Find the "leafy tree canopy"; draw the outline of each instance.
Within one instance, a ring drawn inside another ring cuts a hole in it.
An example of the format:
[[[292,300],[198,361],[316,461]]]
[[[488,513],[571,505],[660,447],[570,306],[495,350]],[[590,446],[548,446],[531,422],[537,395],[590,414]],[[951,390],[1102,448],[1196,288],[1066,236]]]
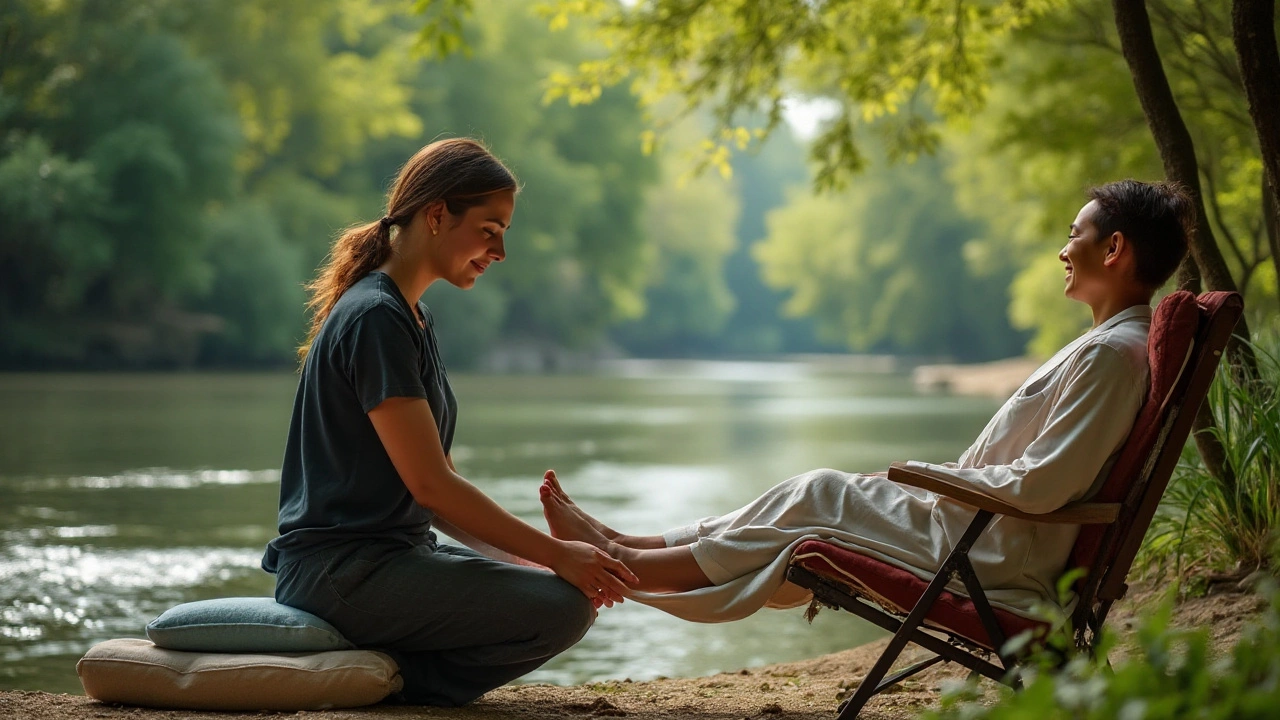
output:
[[[709,104],[721,128],[706,148],[705,162],[727,164],[731,147],[743,147],[763,133],[749,131],[747,120],[763,110],[769,120],[764,133],[778,126],[787,96],[810,93],[834,98],[839,112],[812,143],[810,152],[818,167],[815,181],[820,188],[834,187],[867,162],[857,139],[860,126],[874,126],[891,157],[910,156],[937,148],[940,136],[931,119],[963,117],[980,108],[986,95],[995,42],[1059,4],[1062,0],[984,0],[980,2],[867,0],[749,2],[742,0],[652,0],[633,4],[607,0],[549,0],[538,5],[553,28],[568,26],[571,17],[588,17],[609,53],[550,76],[549,98],[567,97],[572,104],[594,101],[605,88],[629,79],[631,88],[648,106],[678,95],[692,108]],[[425,41],[446,49],[447,19],[470,9],[467,0],[432,3],[434,15],[423,31]]]

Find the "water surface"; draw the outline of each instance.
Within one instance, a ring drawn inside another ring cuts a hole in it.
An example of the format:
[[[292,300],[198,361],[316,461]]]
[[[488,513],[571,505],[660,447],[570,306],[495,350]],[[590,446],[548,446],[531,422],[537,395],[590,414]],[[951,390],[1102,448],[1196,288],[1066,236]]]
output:
[[[257,567],[263,547],[274,535],[280,461],[297,377],[286,374],[0,375],[0,688],[81,692],[73,664],[92,643],[114,637],[142,637],[144,624],[175,603],[214,597],[272,594],[272,578]],[[520,517],[543,527],[536,491],[543,470],[554,467],[578,502],[614,528],[633,533],[653,533],[740,506],[777,482],[819,466],[874,472],[899,459],[946,460],[957,457],[998,405],[992,400],[918,395],[902,374],[843,370],[824,363],[627,362],[590,376],[453,376],[461,410],[453,455],[460,472]],[[851,647],[878,637],[880,631],[847,614],[823,611],[810,628],[799,610],[763,611],[741,622],[715,625],[689,624],[633,602],[604,612],[584,641],[527,678],[552,683],[702,674],[804,658]]]

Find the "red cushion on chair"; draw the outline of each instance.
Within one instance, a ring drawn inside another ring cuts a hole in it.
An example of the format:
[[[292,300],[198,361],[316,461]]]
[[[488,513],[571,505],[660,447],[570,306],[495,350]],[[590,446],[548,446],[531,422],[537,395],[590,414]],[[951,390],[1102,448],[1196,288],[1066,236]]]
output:
[[[800,544],[792,555],[792,562],[822,577],[833,580],[895,612],[908,613],[926,589],[927,583],[906,570],[824,541],[810,540]],[[946,629],[988,649],[994,649],[977,613],[974,603],[968,598],[944,590],[926,617],[925,623]],[[1040,631],[1047,629],[1047,624],[992,607],[998,622],[1007,639],[1027,630]]]
[[[1160,432],[1165,401],[1174,387],[1185,365],[1198,328],[1200,311],[1196,296],[1186,291],[1177,291],[1168,295],[1161,301],[1153,314],[1148,341],[1148,361],[1150,369],[1150,381],[1148,394],[1121,452],[1103,485],[1091,501],[1114,503],[1123,502],[1147,462]],[[1082,527],[1069,559],[1068,568],[1090,567],[1097,554],[1107,527],[1103,524]],[[1220,304],[1223,298],[1209,297],[1228,293],[1206,293],[1206,300]]]

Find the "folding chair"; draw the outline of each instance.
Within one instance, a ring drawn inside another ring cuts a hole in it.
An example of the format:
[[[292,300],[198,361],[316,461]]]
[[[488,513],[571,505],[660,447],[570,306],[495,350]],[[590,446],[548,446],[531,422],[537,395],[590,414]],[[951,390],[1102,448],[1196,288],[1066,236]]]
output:
[[[1237,293],[1207,292],[1198,297],[1181,290],[1163,298],[1154,314],[1149,336],[1150,390],[1133,428],[1101,489],[1091,498],[1042,515],[1030,515],[958,484],[893,463],[888,479],[950,497],[977,509],[973,520],[931,581],[831,542],[816,540],[803,542],[792,555],[786,579],[811,591],[819,604],[846,609],[895,634],[856,692],[839,706],[839,720],[852,720],[873,695],[939,662],[952,661],[995,680],[1013,685],[1009,672],[1019,659],[1006,650],[1006,640],[1026,630],[1038,635],[1048,630],[1047,624],[991,606],[969,560],[968,551],[997,513],[1039,522],[1082,525],[1066,567],[1087,569],[1076,585],[1077,603],[1071,618],[1077,647],[1090,652],[1112,604],[1127,592],[1126,575],[1168,483],[1227,342],[1244,306]],[[886,674],[909,641],[934,654],[886,678]],[[968,597],[944,589],[953,578],[963,582]],[[987,658],[994,654],[1000,665]]]

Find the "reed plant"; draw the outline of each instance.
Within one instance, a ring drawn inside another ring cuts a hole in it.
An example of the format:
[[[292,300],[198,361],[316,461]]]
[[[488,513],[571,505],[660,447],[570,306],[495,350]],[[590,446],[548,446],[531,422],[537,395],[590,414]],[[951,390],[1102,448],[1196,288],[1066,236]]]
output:
[[[1280,533],[1280,364],[1275,333],[1269,333],[1268,341],[1251,343],[1258,361],[1258,374],[1246,376],[1225,363],[1219,369],[1206,400],[1216,423],[1211,429],[1225,449],[1227,471],[1222,478],[1209,473],[1192,443],[1188,443],[1144,542],[1137,564],[1158,577],[1172,576],[1188,592],[1202,591],[1215,581],[1241,581],[1271,567]]]

